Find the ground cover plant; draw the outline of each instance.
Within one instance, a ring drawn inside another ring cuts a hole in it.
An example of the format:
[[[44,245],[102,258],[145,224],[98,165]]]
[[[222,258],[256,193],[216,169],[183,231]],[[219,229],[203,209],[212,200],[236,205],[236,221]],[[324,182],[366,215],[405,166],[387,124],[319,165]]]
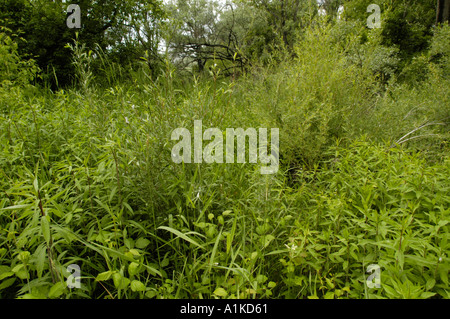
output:
[[[438,25],[430,36],[428,48],[401,64],[395,46],[385,46],[381,30],[369,30],[354,21],[331,21],[315,16],[296,38],[291,49],[273,47],[271,58],[255,59],[245,72],[241,69],[222,76],[218,64],[200,73],[179,71],[169,59],[161,61],[158,73],[145,58],[129,68],[115,62],[99,47],[91,50],[77,40],[68,44],[74,70],[75,85],[54,89],[44,78],[43,83],[35,60],[21,57],[12,30],[2,28],[0,41],[0,298],[82,298],[105,299],[138,298],[337,298],[449,298],[450,161],[449,156],[449,25]],[[259,163],[174,163],[171,152],[175,142],[170,138],[173,130],[183,126],[192,132],[194,119],[201,119],[205,128],[280,128],[279,168],[276,174],[261,175]],[[379,288],[367,285],[369,264],[380,266]],[[68,265],[78,265],[80,287],[67,287],[74,275]]]

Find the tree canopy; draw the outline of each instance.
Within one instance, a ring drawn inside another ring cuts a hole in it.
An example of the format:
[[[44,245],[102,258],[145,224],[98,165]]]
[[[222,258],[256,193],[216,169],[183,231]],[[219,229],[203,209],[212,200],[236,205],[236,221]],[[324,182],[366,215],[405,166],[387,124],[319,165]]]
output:
[[[172,0],[165,3],[159,0],[106,0],[101,2],[93,0],[81,0],[76,2],[81,9],[81,28],[68,28],[66,24],[69,1],[27,0],[5,0],[0,3],[0,21],[9,31],[13,39],[17,38],[19,54],[25,58],[34,58],[47,81],[63,86],[73,84],[74,74],[71,52],[67,45],[76,40],[89,51],[99,50],[108,56],[109,60],[120,65],[136,65],[144,60],[154,76],[166,57],[179,69],[200,73],[218,64],[224,75],[232,74],[237,68],[242,71],[253,63],[264,63],[273,58],[272,53],[281,50],[295,54],[293,46],[304,30],[322,10],[329,21],[341,19],[365,25],[368,16],[367,7],[374,2],[381,7],[381,45],[397,50],[403,65],[429,47],[435,24],[448,20],[449,0],[297,0],[237,0],[233,1],[199,0]],[[169,55],[164,57],[164,51]]]

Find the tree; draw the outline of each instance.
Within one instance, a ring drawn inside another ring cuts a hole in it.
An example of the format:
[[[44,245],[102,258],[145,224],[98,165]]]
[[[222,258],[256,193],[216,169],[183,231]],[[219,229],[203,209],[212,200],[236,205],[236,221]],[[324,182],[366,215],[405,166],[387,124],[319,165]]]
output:
[[[450,0],[438,0],[437,2],[436,15],[436,24],[441,23],[443,23],[450,20]]]
[[[316,0],[250,0],[250,3],[254,6],[262,9],[266,11],[269,17],[269,23],[280,38],[282,43],[286,48],[291,49],[293,44],[295,41],[296,33],[311,22],[313,17],[318,13],[318,4]]]
[[[88,50],[94,50],[97,45],[109,55],[114,57],[122,63],[128,62],[140,55],[147,49],[155,56],[159,42],[159,25],[165,17],[160,0],[147,1],[143,0],[106,0],[102,1],[90,0],[80,0],[75,2],[81,7],[81,29],[69,29],[66,24],[68,3],[60,1],[36,0],[5,0],[0,3],[0,20],[3,20],[6,26],[16,33],[20,33],[26,41],[19,44],[19,52],[24,55],[33,55],[41,69],[50,73],[54,70],[60,85],[67,85],[71,83],[73,76],[73,67],[71,63],[71,52],[65,45],[72,42],[78,31],[80,43],[85,44]],[[135,50],[135,55],[129,52]]]
[[[234,7],[229,3],[222,5],[215,1],[199,0],[177,0],[168,4],[168,10],[171,16],[171,27],[165,38],[167,43],[168,49],[174,61],[180,68],[185,69],[194,62],[199,72],[203,71],[208,61],[220,61],[223,65],[223,69],[226,73],[231,67],[237,63],[242,69],[248,60],[246,58],[239,49],[239,40],[235,31]]]

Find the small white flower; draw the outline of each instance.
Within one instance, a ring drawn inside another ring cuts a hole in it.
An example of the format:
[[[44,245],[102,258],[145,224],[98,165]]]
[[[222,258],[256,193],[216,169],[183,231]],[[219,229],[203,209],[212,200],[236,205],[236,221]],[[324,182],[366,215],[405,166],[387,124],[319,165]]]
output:
[[[442,262],[442,257],[439,257],[439,262]]]
[[[126,124],[129,124],[128,118],[126,116],[125,119]]]
[[[298,247],[294,244],[291,245],[293,246],[288,246],[287,244],[284,245],[290,250],[295,251],[295,249]]]

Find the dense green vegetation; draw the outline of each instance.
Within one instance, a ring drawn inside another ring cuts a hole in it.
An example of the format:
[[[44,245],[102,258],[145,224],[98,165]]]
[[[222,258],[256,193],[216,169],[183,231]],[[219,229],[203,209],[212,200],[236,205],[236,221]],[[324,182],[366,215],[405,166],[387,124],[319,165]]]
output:
[[[105,1],[104,12],[89,16],[92,24],[106,21],[101,16],[111,14],[111,33],[63,30],[67,37],[54,45],[54,53],[33,51],[42,39],[25,30],[38,22],[36,1],[3,1],[0,41],[0,298],[446,298],[450,297],[449,279],[450,175],[449,145],[450,25],[434,25],[435,1],[424,1],[411,9],[406,1],[394,6],[391,1],[379,1],[387,22],[379,29],[368,29],[365,24],[367,1],[325,1],[328,15],[320,16],[313,1],[241,1],[221,15],[221,20],[211,19],[215,5],[187,5],[191,2],[178,0],[164,6],[156,2],[124,1],[116,8],[113,1]],[[171,132],[182,126],[192,131],[195,119],[201,119],[205,128],[280,128],[280,168],[275,175],[261,175],[259,164],[174,163],[171,156],[172,147]],[[121,41],[122,22],[130,19],[137,30],[147,18],[139,6],[148,5],[161,27],[149,28],[145,39]],[[371,288],[366,285],[367,269],[372,263],[381,266],[381,288]],[[67,288],[68,265],[80,265],[81,288]],[[12,5],[23,5],[23,19],[7,20]],[[348,5],[343,18],[336,20],[338,4]],[[163,37],[169,49],[163,54],[157,44]],[[62,20],[53,7],[39,9]],[[58,29],[44,24],[57,39]],[[42,67],[54,60],[52,72]],[[182,25],[187,16],[193,19],[192,25]],[[295,9],[284,15],[286,4]]]

